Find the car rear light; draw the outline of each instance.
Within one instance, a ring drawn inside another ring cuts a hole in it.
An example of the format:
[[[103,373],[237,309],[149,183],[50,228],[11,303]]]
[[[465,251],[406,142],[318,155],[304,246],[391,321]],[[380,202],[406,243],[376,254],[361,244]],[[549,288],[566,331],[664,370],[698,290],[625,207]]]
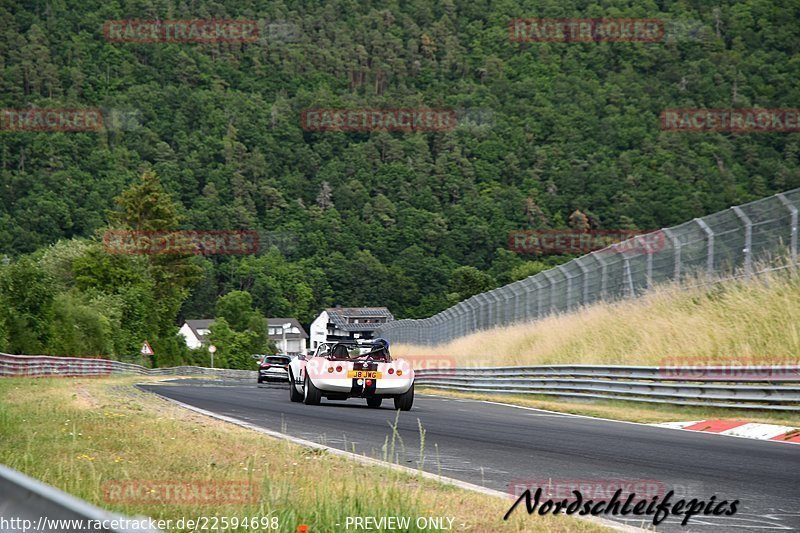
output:
[[[397,372],[397,377],[402,376],[403,372],[403,371],[398,369]]]
[[[367,379],[365,383],[367,387],[372,385],[372,381],[371,379]]]
[[[328,373],[333,373],[334,369],[333,367],[329,367],[328,369]]]
[[[342,372],[342,366],[338,366],[337,365],[336,370],[337,373]]]
[[[388,374],[390,374],[390,375],[394,373],[394,369],[393,368],[389,368],[388,370]]]
[[[263,364],[262,363],[261,368],[269,368],[272,366],[269,364]]]

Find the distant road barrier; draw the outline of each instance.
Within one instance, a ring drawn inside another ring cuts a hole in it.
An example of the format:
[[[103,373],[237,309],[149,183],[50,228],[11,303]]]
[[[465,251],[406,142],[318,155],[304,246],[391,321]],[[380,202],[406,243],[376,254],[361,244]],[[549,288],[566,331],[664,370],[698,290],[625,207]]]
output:
[[[416,371],[416,385],[437,389],[496,394],[515,394],[622,400],[642,402],[728,408],[800,411],[800,365],[760,366],[733,367],[729,366],[663,366],[548,365],[503,367],[423,369]],[[0,377],[98,377],[131,373],[152,376],[207,376],[226,379],[255,380],[257,371],[184,366],[150,369],[135,364],[99,359],[9,355],[0,353]]]
[[[477,393],[539,395],[594,399],[608,399],[667,404],[728,408],[800,411],[800,366],[785,365],[778,367],[742,367],[740,372],[736,372],[734,367],[659,367],[635,366],[562,365],[481,368],[429,369],[416,371],[416,385],[432,388]]]
[[[0,377],[98,377],[123,374],[157,375],[203,375],[234,379],[256,379],[257,371],[253,370],[221,369],[189,366],[149,369],[140,365],[103,359],[66,357],[14,355],[0,353]]]

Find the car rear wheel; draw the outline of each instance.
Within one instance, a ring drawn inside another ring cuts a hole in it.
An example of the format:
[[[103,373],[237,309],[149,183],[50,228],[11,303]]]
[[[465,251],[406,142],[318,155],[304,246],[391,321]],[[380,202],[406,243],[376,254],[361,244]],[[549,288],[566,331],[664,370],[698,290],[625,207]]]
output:
[[[298,392],[292,374],[289,370],[289,396],[291,402],[301,402],[303,399],[303,395]]]
[[[372,408],[376,408],[380,407],[382,402],[382,398],[380,397],[374,397],[372,398],[367,398],[367,405]]]
[[[410,411],[413,405],[414,395],[414,385],[412,384],[408,391],[394,398],[394,403],[395,409],[398,409],[402,411]]]
[[[304,388],[304,398],[303,400],[306,405],[316,405],[320,404],[321,398],[321,393],[319,389],[315,386],[308,376],[306,376]]]

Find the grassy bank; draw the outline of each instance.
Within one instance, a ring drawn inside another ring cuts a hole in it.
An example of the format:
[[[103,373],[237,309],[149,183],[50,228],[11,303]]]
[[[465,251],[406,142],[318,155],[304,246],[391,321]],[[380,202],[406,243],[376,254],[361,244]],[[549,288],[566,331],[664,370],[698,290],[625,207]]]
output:
[[[295,532],[299,524],[309,525],[309,533],[341,531],[347,516],[453,517],[453,530],[481,532],[490,531],[602,531],[600,526],[564,517],[515,515],[506,523],[501,518],[512,502],[486,496],[385,468],[367,466],[345,458],[311,450],[187,411],[132,386],[143,377],[98,379],[0,379],[0,462],[99,506],[129,515],[141,515],[166,519],[194,517],[277,517],[278,531]],[[230,481],[245,481],[258,488],[256,498],[248,503],[110,503],[104,492],[107,483],[143,482],[160,481],[217,484]]]
[[[608,304],[596,304],[569,314],[550,317],[534,323],[514,325],[476,333],[437,347],[395,345],[393,353],[398,355],[452,356],[458,366],[542,365],[551,364],[599,364],[667,366],[800,364],[800,275],[790,269],[753,278],[751,282],[735,281],[721,282],[709,288],[664,286],[638,299]],[[800,415],[754,411],[648,405],[642,403],[607,401],[580,402],[543,397],[501,396],[468,394],[463,397],[493,400],[579,414],[645,422],[710,418],[733,418],[800,426]]]
[[[401,345],[393,346],[395,355],[423,354],[453,356],[462,365],[610,364],[618,365],[723,364],[739,361],[744,364],[800,363],[800,274],[783,271],[754,278],[748,283],[736,281],[722,282],[707,289],[701,287],[678,290],[673,285],[659,288],[641,298],[609,304],[599,303],[569,314],[550,317],[530,324],[519,324],[475,333],[436,347]]]

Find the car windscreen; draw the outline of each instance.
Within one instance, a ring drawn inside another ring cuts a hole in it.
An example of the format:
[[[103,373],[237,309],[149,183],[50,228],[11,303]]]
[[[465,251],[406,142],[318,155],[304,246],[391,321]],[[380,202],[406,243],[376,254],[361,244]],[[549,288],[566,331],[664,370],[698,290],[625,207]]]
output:
[[[286,365],[290,362],[290,358],[280,357],[266,357],[263,362],[265,364]]]
[[[349,360],[370,356],[371,358],[389,361],[388,351],[377,345],[354,345],[336,344],[329,352],[328,358],[334,360]]]

